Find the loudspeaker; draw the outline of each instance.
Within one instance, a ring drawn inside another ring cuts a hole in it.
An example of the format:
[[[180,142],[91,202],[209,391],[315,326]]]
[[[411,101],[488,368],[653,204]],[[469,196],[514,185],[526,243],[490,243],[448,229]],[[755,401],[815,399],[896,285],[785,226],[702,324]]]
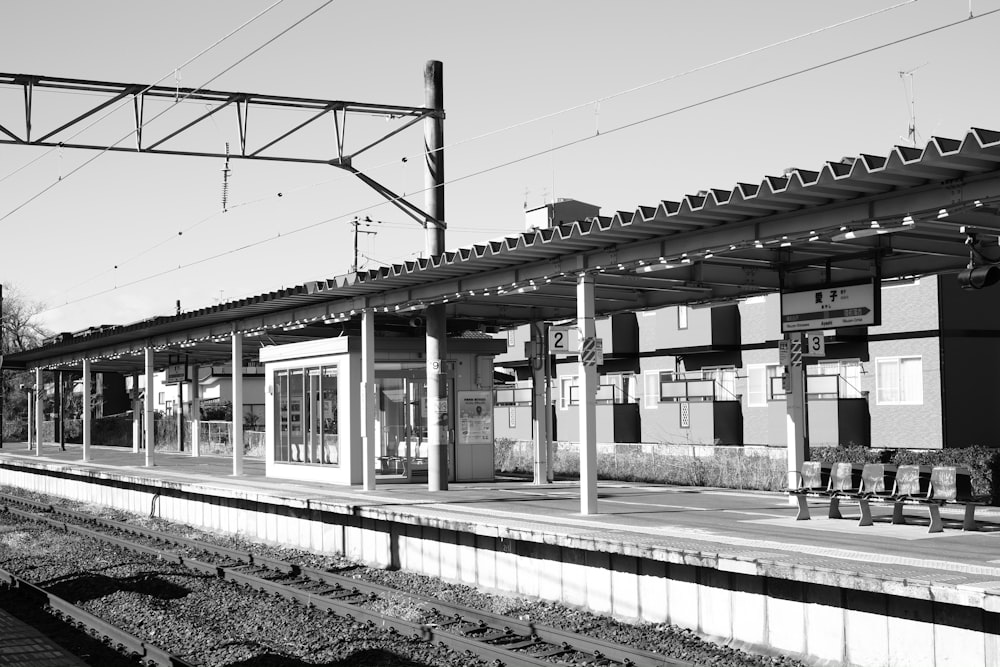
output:
[[[993,285],[1000,281],[1000,268],[992,265],[985,265],[962,270],[957,276],[960,287],[964,289],[979,289]]]

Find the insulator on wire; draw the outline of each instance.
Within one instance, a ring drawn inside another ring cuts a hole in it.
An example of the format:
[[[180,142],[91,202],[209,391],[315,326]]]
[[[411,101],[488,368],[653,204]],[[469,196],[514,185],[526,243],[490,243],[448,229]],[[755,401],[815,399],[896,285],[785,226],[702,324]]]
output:
[[[222,171],[223,176],[222,185],[222,211],[227,213],[228,197],[229,185],[228,181],[230,172],[229,163],[230,156],[229,155],[229,143],[226,141],[226,158],[225,165]]]

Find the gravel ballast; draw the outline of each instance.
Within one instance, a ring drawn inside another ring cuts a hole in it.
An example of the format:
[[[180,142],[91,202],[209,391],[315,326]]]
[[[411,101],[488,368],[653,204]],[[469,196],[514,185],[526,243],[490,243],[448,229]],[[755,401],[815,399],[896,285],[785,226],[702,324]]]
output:
[[[0,566],[36,583],[113,624],[176,655],[209,666],[266,666],[337,665],[394,666],[401,665],[474,666],[486,663],[444,648],[350,621],[147,556],[134,553],[81,536],[70,535],[6,514],[0,515]],[[253,543],[232,536],[211,534],[194,528],[92,506],[66,503],[65,507],[191,539],[196,539],[388,586],[403,591],[576,632],[703,665],[742,667],[801,667],[802,663],[788,657],[760,655],[703,640],[694,632],[667,624],[629,623],[558,604],[508,595],[491,594],[426,576],[367,567],[337,557]],[[384,613],[417,622],[431,612],[402,595],[379,602]],[[0,491],[14,495],[29,495],[7,488]]]

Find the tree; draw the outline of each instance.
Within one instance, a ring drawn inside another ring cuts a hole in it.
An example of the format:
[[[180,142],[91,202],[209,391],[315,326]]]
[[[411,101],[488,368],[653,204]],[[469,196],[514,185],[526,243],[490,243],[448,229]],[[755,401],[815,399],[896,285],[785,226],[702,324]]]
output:
[[[39,346],[50,333],[38,323],[38,316],[44,307],[41,303],[32,301],[23,296],[16,288],[10,285],[3,285],[2,309],[0,307],[0,355],[21,352]],[[28,372],[4,371],[0,373],[0,382],[2,386],[3,438],[26,438],[27,396],[21,386],[26,385],[30,386],[34,380]]]
[[[38,323],[37,318],[44,308],[43,304],[29,300],[20,294],[16,287],[6,284],[3,288],[2,310],[0,310],[0,353],[6,354],[20,352],[39,346],[46,337],[51,334]]]

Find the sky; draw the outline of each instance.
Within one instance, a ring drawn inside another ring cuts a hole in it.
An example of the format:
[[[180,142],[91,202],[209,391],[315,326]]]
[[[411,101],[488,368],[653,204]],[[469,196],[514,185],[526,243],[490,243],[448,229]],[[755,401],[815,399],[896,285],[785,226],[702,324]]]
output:
[[[134,1],[6,0],[0,30],[0,72],[422,107],[426,61],[443,61],[447,248],[458,248],[524,231],[524,211],[561,197],[597,204],[606,216],[713,188],[726,190],[795,168],[816,170],[845,156],[885,155],[897,145],[912,145],[911,118],[921,147],[934,136],[962,138],[971,127],[1000,130],[998,96],[989,64],[999,61],[1000,0],[837,0],[733,0],[509,1],[212,0]],[[222,208],[223,159],[0,145],[0,283],[43,305],[39,321],[53,333],[134,321],[192,310],[348,273],[353,264],[354,218],[371,218],[357,239],[362,270],[413,259],[425,251],[424,229],[348,172],[328,165],[230,160],[226,211]],[[423,208],[422,130],[409,128],[355,159],[355,167]],[[38,95],[34,102],[34,135],[57,127],[94,98],[80,95]],[[239,144],[235,115],[222,112],[198,128],[183,147],[221,152]],[[79,137],[103,145],[130,144],[132,107],[114,109]],[[331,155],[333,124],[327,121],[288,146],[290,152]],[[370,136],[397,127],[391,119],[348,120],[346,150],[363,147]],[[148,132],[205,110],[195,102],[147,108]],[[24,104],[20,88],[0,86],[0,126],[23,128]],[[250,117],[251,139],[273,136],[274,118],[263,111]]]

